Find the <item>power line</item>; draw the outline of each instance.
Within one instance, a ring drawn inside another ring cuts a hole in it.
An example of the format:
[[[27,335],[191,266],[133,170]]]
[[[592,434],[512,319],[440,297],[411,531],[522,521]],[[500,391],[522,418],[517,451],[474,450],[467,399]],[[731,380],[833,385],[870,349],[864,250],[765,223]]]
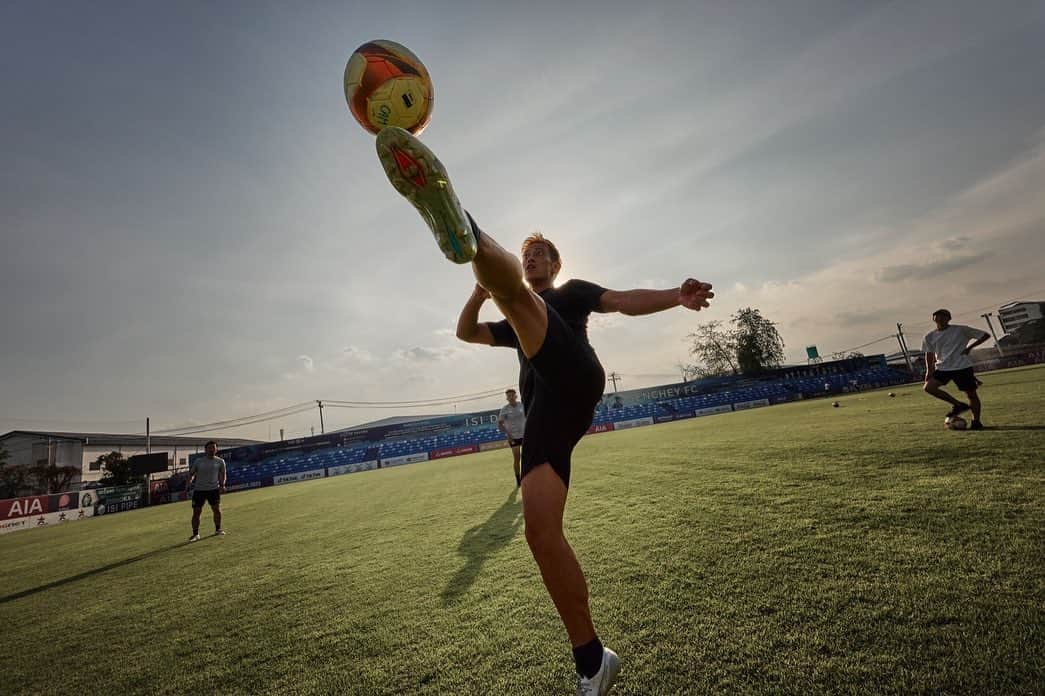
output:
[[[288,406],[283,408],[242,417],[209,423],[184,426],[154,431],[156,435],[167,435],[184,434],[180,431],[196,429],[217,429],[221,426],[236,427],[240,421],[250,420],[256,422],[273,419],[296,414],[305,410],[310,410],[315,407],[315,401],[308,401]],[[196,430],[201,432],[204,430]]]
[[[174,431],[166,431],[154,433],[161,434],[179,436],[233,429],[244,426],[260,423],[271,420],[297,415],[311,411],[315,406],[311,403],[298,409],[274,415],[264,415],[256,418],[211,424],[206,424],[192,428],[185,428]]]

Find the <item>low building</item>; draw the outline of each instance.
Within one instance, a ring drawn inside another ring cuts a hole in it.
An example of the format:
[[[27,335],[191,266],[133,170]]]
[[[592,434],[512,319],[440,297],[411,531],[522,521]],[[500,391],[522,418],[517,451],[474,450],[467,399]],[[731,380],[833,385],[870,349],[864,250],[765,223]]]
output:
[[[82,433],[27,431],[15,430],[0,436],[0,447],[7,452],[6,466],[27,466],[37,464],[74,467],[80,472],[74,475],[68,486],[68,490],[77,490],[102,478],[104,473],[96,460],[114,451],[123,454],[125,458],[146,453],[146,436],[133,434]],[[206,442],[214,438],[222,448],[256,444],[260,441],[243,439],[182,436],[150,436],[148,445],[152,452],[167,452],[169,469],[173,471],[186,468],[189,454],[203,451]]]
[[[1006,334],[1012,334],[1020,327],[1029,322],[1042,319],[1045,314],[1045,301],[1031,302],[1021,301],[1019,302],[1012,302],[999,307],[998,315],[1002,329]]]

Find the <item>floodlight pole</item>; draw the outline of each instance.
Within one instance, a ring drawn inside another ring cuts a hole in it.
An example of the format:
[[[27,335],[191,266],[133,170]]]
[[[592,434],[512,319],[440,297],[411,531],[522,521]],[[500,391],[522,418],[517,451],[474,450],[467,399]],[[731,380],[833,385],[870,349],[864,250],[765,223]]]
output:
[[[608,380],[612,381],[614,389],[614,393],[617,393],[617,384],[618,380],[622,380],[619,374],[615,372],[611,372],[608,376]]]
[[[319,409],[319,413],[321,424],[321,434],[325,434],[325,431],[323,415],[323,405],[321,400],[316,400]]]
[[[996,347],[1000,356],[1004,357],[1004,352],[1001,346],[991,321],[992,312],[988,312],[981,315],[986,321],[990,330],[990,332],[995,341]]]

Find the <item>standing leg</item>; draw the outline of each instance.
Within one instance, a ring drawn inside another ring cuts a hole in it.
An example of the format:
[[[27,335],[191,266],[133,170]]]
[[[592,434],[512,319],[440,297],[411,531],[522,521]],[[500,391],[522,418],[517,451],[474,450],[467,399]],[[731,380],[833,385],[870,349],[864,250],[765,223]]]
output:
[[[220,533],[222,530],[222,515],[221,510],[220,503],[216,504],[212,504],[211,508],[212,508],[215,529],[215,533]]]
[[[576,647],[592,641],[596,636],[590,613],[586,580],[574,553],[563,533],[563,514],[568,490],[559,475],[546,463],[531,470],[522,480],[522,492],[526,539],[540,570],[546,587],[566,628],[572,645]]]
[[[198,536],[200,520],[203,508],[201,503],[198,507],[194,503],[192,510],[193,510],[192,519],[192,536],[196,537]]]
[[[973,417],[971,427],[974,429],[980,429],[983,427],[981,421],[981,402],[979,398],[977,389],[973,388],[965,391],[968,398]]]
[[[521,484],[521,445],[512,445],[511,449],[513,456],[513,469],[517,486],[517,489]]]

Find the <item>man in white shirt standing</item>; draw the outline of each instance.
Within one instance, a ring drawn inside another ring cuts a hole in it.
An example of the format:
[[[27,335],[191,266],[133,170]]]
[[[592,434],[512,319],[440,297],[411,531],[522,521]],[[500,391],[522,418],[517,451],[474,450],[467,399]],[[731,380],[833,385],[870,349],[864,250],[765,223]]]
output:
[[[513,465],[517,489],[521,480],[521,453],[525,423],[525,415],[522,403],[517,400],[517,393],[515,389],[508,389],[505,393],[508,402],[500,410],[497,422],[498,427],[505,435],[512,452],[514,461]]]
[[[952,417],[971,409],[973,418],[969,428],[975,430],[984,429],[980,420],[981,404],[977,392],[977,381],[974,375],[970,351],[988,339],[990,334],[972,327],[950,324],[951,314],[947,309],[939,309],[931,316],[937,328],[924,336],[922,347],[926,361],[925,392],[952,405],[952,409],[947,415]],[[968,396],[968,404],[959,401],[941,388],[953,380],[957,388]],[[971,339],[977,339],[970,344]]]
[[[195,479],[195,488],[192,495],[192,535],[188,541],[193,542],[200,540],[199,531],[200,519],[205,501],[210,504],[213,514],[216,536],[224,536],[220,503],[221,493],[225,492],[226,478],[226,465],[223,459],[216,456],[217,446],[216,441],[208,441],[205,446],[205,457],[197,458],[190,466],[189,477],[186,487],[187,491]]]

